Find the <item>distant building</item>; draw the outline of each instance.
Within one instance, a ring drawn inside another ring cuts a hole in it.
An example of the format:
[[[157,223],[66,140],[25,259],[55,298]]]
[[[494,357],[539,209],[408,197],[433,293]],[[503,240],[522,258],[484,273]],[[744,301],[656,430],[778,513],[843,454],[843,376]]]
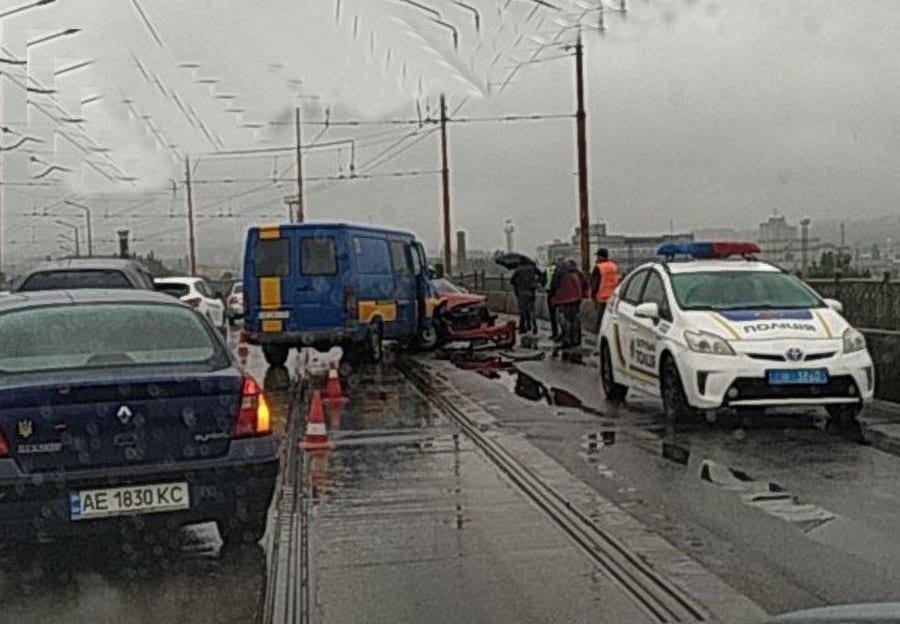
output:
[[[674,233],[650,235],[635,235],[609,234],[606,223],[596,223],[589,226],[590,251],[592,255],[601,247],[609,249],[610,257],[617,262],[623,272],[630,271],[638,265],[656,258],[656,250],[661,244],[670,243],[692,242],[694,238],[693,233]],[[539,261],[547,262],[559,256],[576,259],[580,258],[580,229],[576,228],[575,232],[570,241],[555,240],[538,248]]]
[[[788,223],[785,216],[771,216],[768,220],[760,224],[757,240],[761,250],[760,259],[769,262],[789,271],[798,271],[802,270],[803,248],[803,242],[800,226]],[[815,238],[808,238],[807,243],[807,261],[810,265],[819,258],[820,240]]]

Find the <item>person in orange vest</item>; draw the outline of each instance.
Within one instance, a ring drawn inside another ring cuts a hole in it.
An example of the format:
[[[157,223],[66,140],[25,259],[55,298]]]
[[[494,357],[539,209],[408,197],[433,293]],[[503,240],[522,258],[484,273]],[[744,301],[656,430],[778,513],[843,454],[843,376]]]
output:
[[[609,251],[605,248],[600,248],[596,253],[597,260],[591,275],[591,297],[594,301],[597,314],[597,331],[599,332],[600,324],[608,302],[620,280],[618,265],[609,258]]]

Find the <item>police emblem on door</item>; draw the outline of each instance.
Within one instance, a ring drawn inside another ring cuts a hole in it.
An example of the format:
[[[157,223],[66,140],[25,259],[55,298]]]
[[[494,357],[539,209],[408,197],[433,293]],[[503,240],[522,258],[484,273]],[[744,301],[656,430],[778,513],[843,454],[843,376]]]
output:
[[[33,434],[33,421],[29,420],[23,420],[18,422],[17,427],[17,432],[20,438],[26,439],[31,437]]]

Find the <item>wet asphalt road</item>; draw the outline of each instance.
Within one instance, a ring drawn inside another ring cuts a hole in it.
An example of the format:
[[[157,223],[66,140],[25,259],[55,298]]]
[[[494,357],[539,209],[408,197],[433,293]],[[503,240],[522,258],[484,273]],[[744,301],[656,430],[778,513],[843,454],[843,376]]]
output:
[[[311,622],[592,622],[599,621],[644,622],[648,617],[585,558],[567,538],[521,494],[439,413],[430,408],[395,369],[386,364],[358,368],[345,379],[350,401],[337,417],[332,410],[328,415],[336,447],[333,451],[306,455],[308,481],[314,492],[309,514],[309,540],[311,587]]]
[[[596,368],[548,360],[519,364],[524,375],[504,375],[494,381],[463,371],[452,373],[452,379],[481,401],[503,427],[524,433],[536,445],[600,493],[772,613],[830,604],[896,600],[900,586],[900,539],[897,534],[900,505],[900,458],[857,442],[853,431],[825,431],[819,414],[784,413],[749,419],[725,416],[713,423],[701,422],[673,427],[664,421],[658,403],[635,396],[622,408],[604,402]],[[546,395],[560,395],[566,404],[583,401],[587,410],[548,405]]]
[[[190,526],[177,535],[146,533],[138,530],[116,537],[67,540],[43,544],[4,546],[0,554],[0,622],[54,624],[161,623],[251,623],[259,620],[266,584],[266,552],[269,536],[261,544],[223,550],[215,523]],[[265,384],[276,433],[283,436],[287,416],[289,376],[297,377],[296,360],[292,364],[294,371],[267,369],[259,351],[252,348],[248,362],[248,371]]]

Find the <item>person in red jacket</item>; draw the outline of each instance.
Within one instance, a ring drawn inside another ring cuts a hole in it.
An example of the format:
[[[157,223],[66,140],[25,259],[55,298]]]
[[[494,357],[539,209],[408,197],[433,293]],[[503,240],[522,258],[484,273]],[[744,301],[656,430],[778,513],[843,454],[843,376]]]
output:
[[[586,296],[588,289],[588,281],[573,259],[568,259],[559,266],[554,274],[551,289],[553,293],[553,302],[559,313],[561,336],[561,347],[566,348],[580,346],[582,341],[580,316],[582,299]]]

